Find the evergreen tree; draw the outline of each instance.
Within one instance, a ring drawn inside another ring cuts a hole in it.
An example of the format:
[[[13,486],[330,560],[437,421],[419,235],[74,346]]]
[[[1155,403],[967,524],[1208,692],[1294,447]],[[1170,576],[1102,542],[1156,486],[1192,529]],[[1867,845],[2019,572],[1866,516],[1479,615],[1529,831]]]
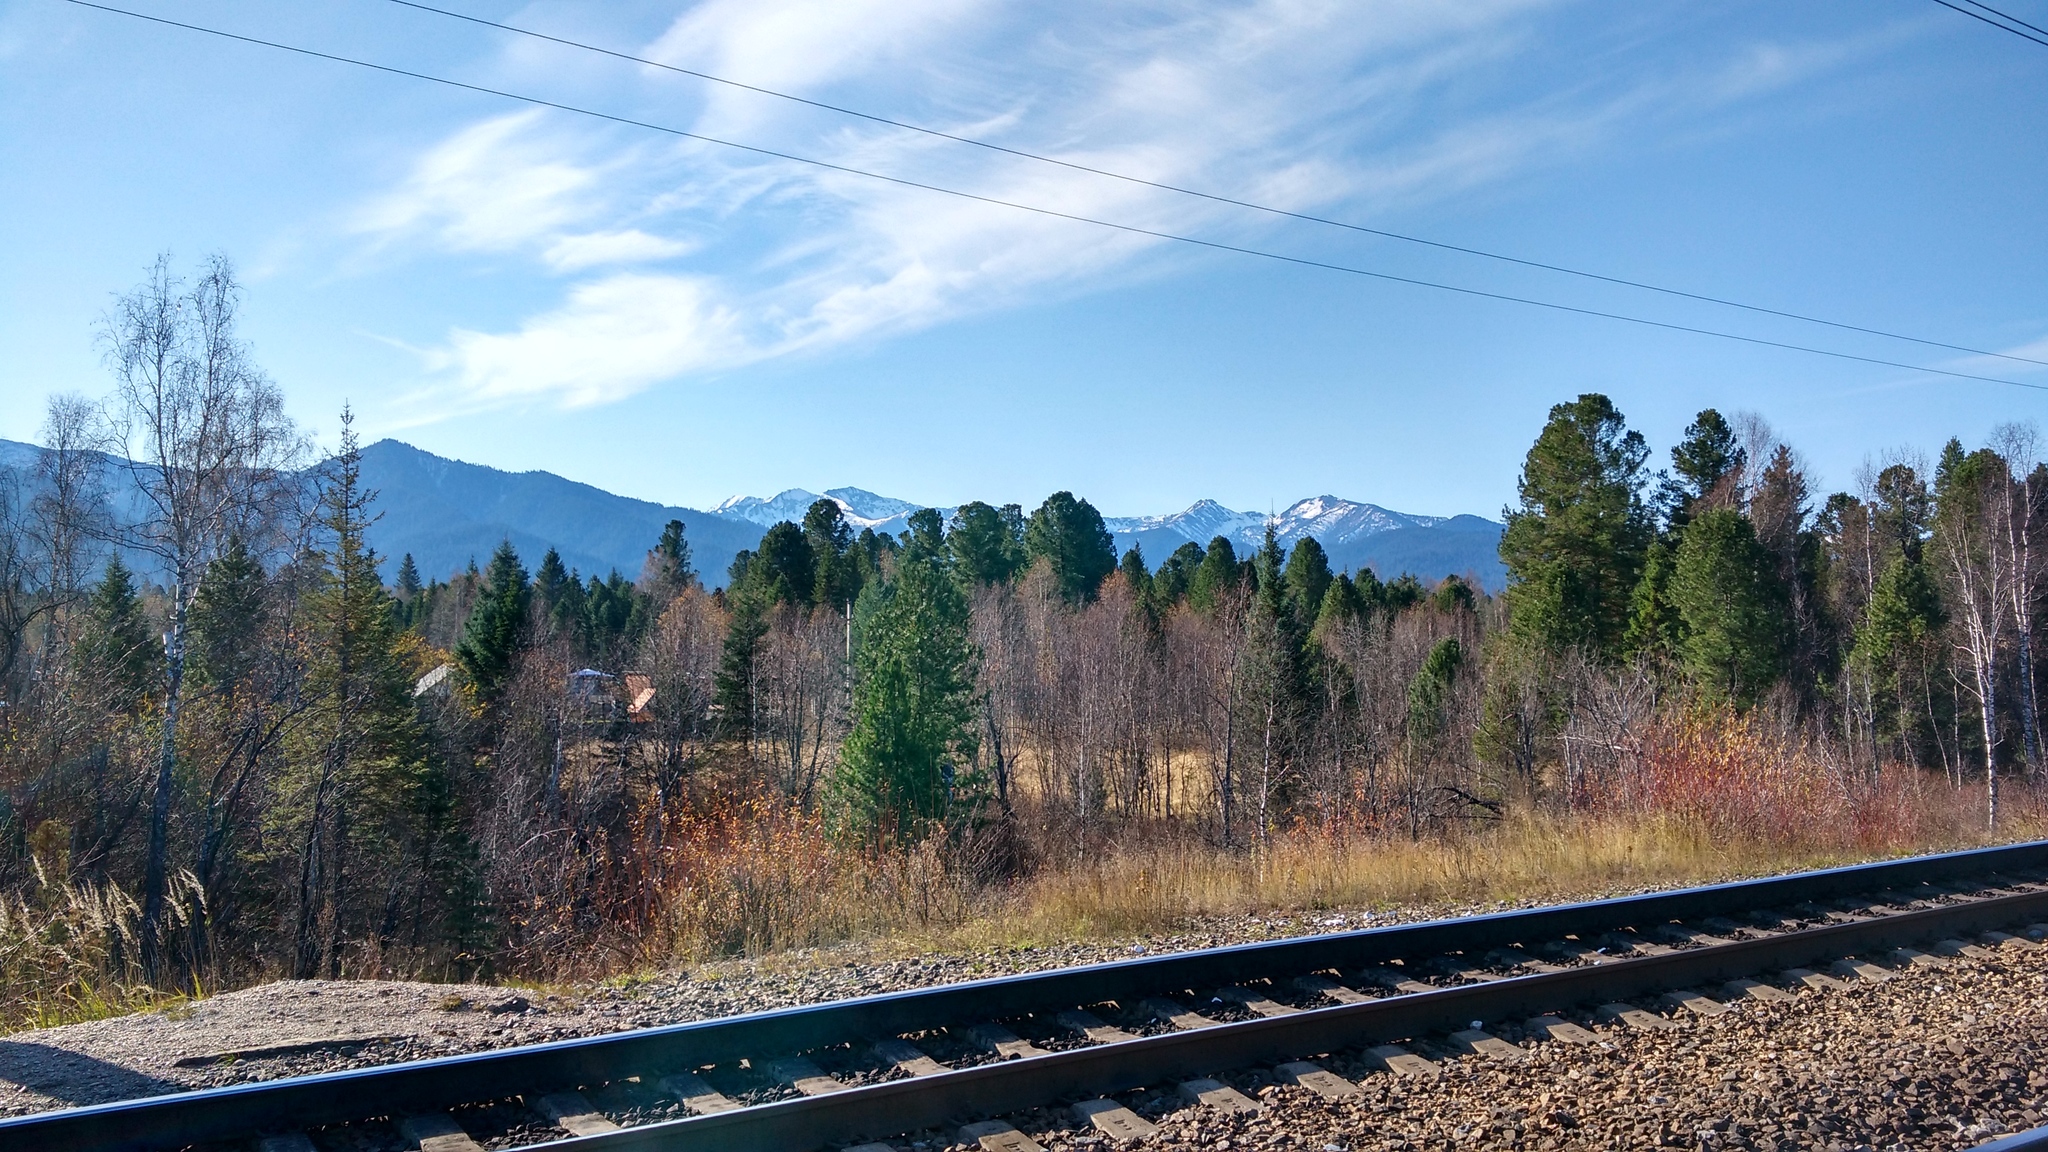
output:
[[[1379,591],[1378,602],[1391,616],[1422,602],[1425,597],[1425,592],[1419,580],[1411,573],[1404,572],[1395,579],[1381,586]]]
[[[950,564],[950,554],[945,541],[943,518],[937,510],[926,508],[912,512],[907,518],[903,541],[903,555],[906,560],[913,559],[935,563],[944,568]]]
[[[535,573],[531,598],[540,636],[545,641],[559,640],[568,644],[574,653],[581,654],[588,648],[585,624],[585,599],[581,580],[565,567],[556,549],[550,546]]]
[[[799,525],[785,521],[769,527],[747,567],[746,582],[768,607],[785,602],[808,608],[817,586],[816,561],[810,544]]]
[[[526,642],[531,598],[528,575],[508,539],[495,549],[455,650],[455,657],[485,703],[494,702],[511,674],[517,654]]]
[[[391,611],[395,625],[402,630],[412,629],[421,617],[425,604],[422,599],[426,591],[411,553],[405,553],[396,579],[395,594],[391,603]]]
[[[1643,572],[1632,597],[1629,626],[1623,642],[1623,652],[1631,658],[1659,661],[1675,657],[1683,636],[1683,625],[1670,594],[1670,582],[1674,564],[1673,551],[1664,540],[1655,540],[1646,551]]]
[[[1163,608],[1176,604],[1187,597],[1195,575],[1204,559],[1204,552],[1201,546],[1191,541],[1179,545],[1159,567],[1153,578],[1155,600]]]
[[[1933,499],[1927,485],[1910,465],[1892,464],[1881,471],[1874,485],[1873,532],[1882,541],[1886,557],[1894,550],[1918,559],[1932,519]]]
[[[1152,603],[1153,581],[1142,552],[1141,546],[1135,543],[1125,553],[1119,565],[1119,571],[1138,602],[1149,609]]]
[[[895,555],[897,548],[896,540],[887,533],[875,533],[872,528],[864,528],[856,538],[850,554],[863,590],[878,585],[883,578],[884,558]]]
[[[1249,560],[1253,593],[1239,677],[1249,719],[1258,729],[1258,768],[1255,776],[1256,828],[1262,841],[1270,835],[1277,813],[1284,810],[1297,779],[1291,770],[1301,721],[1310,693],[1305,637],[1285,575],[1285,560],[1273,525],[1268,522],[1261,544]]]
[[[1732,507],[1737,496],[1733,489],[1739,482],[1746,463],[1746,452],[1740,447],[1735,431],[1717,410],[1711,408],[1700,411],[1686,430],[1680,443],[1671,449],[1674,476],[1666,477],[1660,486],[1659,499],[1672,531],[1680,531],[1705,500]]]
[[[1751,522],[1734,510],[1722,508],[1704,512],[1687,527],[1676,555],[1668,589],[1682,625],[1681,654],[1685,669],[1709,699],[1727,700],[1744,709],[1756,700],[1782,673],[1788,631],[1785,597],[1770,552],[1759,542]]]
[[[1913,673],[1932,665],[1943,619],[1935,580],[1917,551],[1895,555],[1874,584],[1863,622],[1856,632],[1849,662],[1869,674],[1874,700],[1883,704],[1874,717],[1880,739],[1908,739],[1926,720],[1920,700],[1915,698]]]
[[[1009,582],[1027,563],[1024,548],[1024,521],[1021,507],[1009,504],[1000,509],[975,500],[956,509],[947,537],[948,545],[959,577],[971,585],[990,585]]]
[[[259,637],[267,616],[266,572],[237,534],[209,568],[194,596],[191,619],[190,672],[198,683],[218,691],[232,693],[249,675],[259,655]]]
[[[1240,585],[1240,567],[1233,546],[1227,538],[1220,535],[1212,538],[1189,584],[1187,598],[1189,605],[1199,612],[1210,613],[1215,612]]]
[[[1407,743],[1412,757],[1425,757],[1448,728],[1448,709],[1456,677],[1463,660],[1463,652],[1457,638],[1445,638],[1433,646],[1408,687]]]
[[[424,587],[412,555],[409,551],[403,556],[396,582],[396,590],[398,598],[408,602],[418,597]]]
[[[1304,537],[1294,545],[1288,557],[1285,573],[1288,597],[1298,618],[1304,622],[1313,620],[1320,609],[1333,577],[1325,550],[1313,537]]]
[[[1063,596],[1071,602],[1092,601],[1102,581],[1116,566],[1113,540],[1098,511],[1085,500],[1080,500],[1063,490],[1048,497],[1026,522],[1024,541],[1027,556],[1034,561],[1042,559],[1049,564]]]
[[[1514,636],[1533,649],[1553,654],[1579,648],[1598,660],[1618,655],[1651,532],[1651,518],[1642,498],[1643,467],[1648,451],[1640,434],[1627,429],[1623,416],[1605,396],[1590,393],[1552,408],[1547,424],[1528,453],[1519,483],[1520,507],[1508,509],[1499,552],[1511,578],[1507,596]]]
[[[737,593],[746,580],[755,555],[754,551],[749,549],[739,549],[728,568],[725,590],[729,595]]]
[[[1339,574],[1328,586],[1318,610],[1314,627],[1316,634],[1326,633],[1331,629],[1350,625],[1370,613],[1372,606],[1360,592],[1358,584],[1347,574]]]
[[[309,660],[307,686],[316,706],[302,729],[295,797],[302,820],[293,973],[298,978],[342,975],[344,941],[364,935],[362,920],[351,916],[354,890],[381,895],[409,840],[404,830],[415,821],[417,792],[425,768],[423,732],[412,703],[411,682],[388,611],[389,597],[378,574],[379,558],[365,540],[375,493],[361,487],[361,462],[349,415],[345,411],[341,451],[321,496],[321,524],[330,548],[318,556],[319,581],[304,603]]]
[[[1451,575],[1438,582],[1437,586],[1430,593],[1429,602],[1433,610],[1446,615],[1476,611],[1477,596],[1470,584],[1460,577]]]
[[[814,571],[813,603],[838,610],[847,608],[859,594],[861,577],[858,565],[849,554],[853,546],[853,534],[837,501],[820,498],[808,508],[803,523],[803,535],[812,552]]]
[[[686,589],[697,585],[698,576],[693,564],[691,549],[685,534],[685,526],[681,520],[673,519],[667,522],[655,547],[647,555],[644,562],[639,587],[643,594],[660,605],[666,605]]]
[[[583,614],[581,625],[590,653],[612,663],[630,651],[647,625],[646,598],[638,594],[636,587],[616,569],[611,569],[604,581],[592,576],[581,596]]]
[[[147,618],[128,569],[117,554],[109,558],[100,581],[87,605],[81,634],[72,652],[85,685],[101,689],[109,712],[130,713],[140,709],[156,688],[162,662],[162,645]]]
[[[752,734],[755,728],[757,696],[755,678],[755,664],[759,646],[769,629],[768,612],[771,604],[758,589],[743,582],[728,594],[729,620],[714,684],[714,700],[721,712],[721,727],[727,731],[739,731]]]
[[[1365,610],[1375,610],[1387,606],[1387,590],[1374,570],[1369,567],[1362,567],[1351,578],[1357,596]]]
[[[968,636],[968,602],[936,556],[906,554],[886,595],[862,598],[872,605],[859,622],[852,727],[843,744],[841,761],[827,792],[833,824],[844,834],[877,844],[908,844],[924,838],[938,821],[956,821],[971,814],[983,797],[979,779],[970,774],[977,748],[976,652]]]

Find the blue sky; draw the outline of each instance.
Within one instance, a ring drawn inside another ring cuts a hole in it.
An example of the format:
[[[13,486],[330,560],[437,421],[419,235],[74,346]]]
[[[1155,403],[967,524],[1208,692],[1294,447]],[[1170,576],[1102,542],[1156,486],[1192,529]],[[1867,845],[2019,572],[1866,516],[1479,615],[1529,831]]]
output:
[[[93,321],[157,254],[228,253],[247,281],[246,333],[303,422],[330,437],[346,400],[366,433],[509,469],[545,469],[635,496],[702,507],[734,494],[850,484],[930,503],[1022,501],[1070,487],[1113,515],[1171,511],[1204,496],[1256,510],[1327,492],[1417,512],[1497,514],[1548,405],[1587,389],[1608,392],[1662,453],[1699,406],[1759,412],[1805,456],[1824,490],[1852,486],[1864,460],[2042,416],[2048,395],[1547,312],[1144,239],[165,28],[52,0],[0,0],[0,437],[34,439],[50,391],[102,392]],[[701,3],[444,0],[466,12],[1083,163],[1345,220],[1982,348],[2048,359],[2048,51],[1920,0],[1759,3],[1368,0],[1093,4],[1051,0],[707,0]],[[307,5],[241,0],[130,0],[136,9],[1082,215],[1410,276],[2048,385],[2048,370],[1762,318],[1270,217],[981,151],[368,0]],[[2008,0],[2018,15],[2043,23],[2044,0]]]

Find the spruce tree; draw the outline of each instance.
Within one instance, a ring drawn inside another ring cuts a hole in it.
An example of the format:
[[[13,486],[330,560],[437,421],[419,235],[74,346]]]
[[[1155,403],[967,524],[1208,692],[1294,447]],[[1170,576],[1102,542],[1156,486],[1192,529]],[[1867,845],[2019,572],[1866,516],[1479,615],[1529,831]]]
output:
[[[495,702],[511,674],[517,654],[526,641],[531,594],[527,573],[508,539],[495,550],[455,650],[456,659],[485,703]]]
[[[1387,589],[1382,583],[1377,573],[1370,567],[1363,567],[1351,577],[1358,598],[1366,610],[1376,610],[1387,606]]]
[[[1152,577],[1144,558],[1141,546],[1135,543],[1125,553],[1118,568],[1133,596],[1141,606],[1150,607],[1152,596]]]
[[[410,601],[420,595],[424,587],[412,554],[408,552],[403,556],[396,582],[396,594],[401,600]]]
[[[1393,580],[1381,585],[1377,599],[1380,606],[1391,616],[1422,602],[1425,597],[1425,590],[1414,574],[1405,571]]]
[[[364,934],[362,917],[382,902],[357,909],[351,895],[359,889],[380,897],[388,887],[417,815],[414,803],[425,767],[423,730],[413,706],[412,683],[389,612],[389,596],[378,574],[379,558],[365,540],[375,493],[362,487],[360,453],[346,412],[341,449],[321,496],[321,524],[329,547],[317,556],[318,582],[302,606],[308,651],[307,688],[316,705],[300,731],[292,798],[302,821],[293,971],[298,978],[341,976],[344,941]]]
[[[111,713],[131,713],[140,709],[156,689],[162,662],[162,646],[145,613],[130,572],[117,554],[109,557],[100,581],[87,604],[81,634],[73,649],[73,659],[88,689],[97,693]]]
[[[841,762],[827,789],[828,812],[840,833],[876,845],[913,843],[924,838],[940,820],[958,827],[983,800],[981,782],[972,773],[977,744],[976,651],[968,636],[968,606],[964,595],[936,556],[905,554],[885,595],[864,596],[858,635],[852,726],[843,744]]]
[[[798,525],[785,521],[769,527],[748,565],[745,581],[754,594],[762,598],[765,607],[787,602],[808,608],[817,588],[816,561],[811,545]]]
[[[1916,550],[1912,555],[1901,550],[1888,564],[1874,584],[1862,625],[1856,630],[1849,663],[1869,675],[1874,702],[1883,704],[1874,717],[1880,738],[1906,740],[1926,721],[1921,701],[1913,691],[1913,671],[1935,664],[1936,647],[1943,620],[1936,582]]]
[[[721,713],[720,727],[726,731],[746,733],[751,739],[756,719],[755,663],[759,645],[769,630],[768,611],[770,606],[761,593],[743,582],[736,590],[728,590],[727,603],[729,614],[727,629],[714,682],[714,700]]]
[[[1442,579],[1430,593],[1429,602],[1433,610],[1448,615],[1474,611],[1477,605],[1477,596],[1471,585],[1459,576],[1451,575]]]
[[[194,597],[191,613],[192,643],[189,651],[190,671],[196,681],[216,691],[232,694],[250,674],[259,655],[259,637],[267,615],[267,577],[261,564],[248,550],[239,535],[232,537],[222,555],[209,567]]]
[[[640,595],[634,585],[614,567],[602,581],[593,575],[582,594],[582,628],[592,655],[606,661],[614,661],[631,650],[647,623],[646,598]]]
[[[1347,574],[1339,574],[1330,584],[1325,593],[1315,618],[1314,631],[1319,634],[1355,623],[1371,611],[1371,605],[1361,594],[1357,583]]]
[[[532,595],[533,610],[540,629],[540,638],[547,641],[558,641],[568,644],[574,653],[581,655],[586,648],[585,599],[581,580],[566,568],[555,548],[549,547],[534,575]]]
[[[1518,487],[1520,507],[1508,509],[1499,551],[1511,579],[1506,593],[1514,636],[1532,649],[1554,654],[1577,649],[1600,661],[1618,656],[1653,525],[1642,495],[1647,447],[1605,396],[1590,393],[1552,408],[1546,425],[1527,455]]]
[[[1406,727],[1407,744],[1411,757],[1418,759],[1427,757],[1448,727],[1448,709],[1456,677],[1463,661],[1463,652],[1457,638],[1445,638],[1433,646],[1409,684],[1407,693],[1408,711]]]
[[[1233,546],[1227,538],[1220,535],[1212,538],[1189,584],[1187,598],[1188,604],[1198,612],[1214,613],[1240,585],[1240,566]]]
[[[1682,626],[1681,655],[1686,670],[1708,699],[1725,700],[1746,709],[1777,679],[1783,669],[1789,629],[1785,596],[1771,554],[1759,541],[1749,520],[1733,509],[1721,508],[1704,511],[1687,527],[1675,559],[1668,590]]]
[[[1671,547],[1662,540],[1656,540],[1646,549],[1643,573],[1632,596],[1629,625],[1623,641],[1623,652],[1628,658],[1660,661],[1675,658],[1683,635],[1683,625],[1670,594],[1670,582],[1675,560]]]

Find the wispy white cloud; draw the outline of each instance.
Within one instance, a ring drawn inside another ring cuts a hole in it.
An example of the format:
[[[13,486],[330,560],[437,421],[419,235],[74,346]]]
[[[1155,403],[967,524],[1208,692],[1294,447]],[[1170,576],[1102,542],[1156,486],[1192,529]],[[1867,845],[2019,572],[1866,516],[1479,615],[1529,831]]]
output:
[[[598,172],[568,155],[559,142],[540,132],[543,111],[535,109],[492,118],[461,130],[420,156],[407,179],[396,189],[365,206],[354,219],[356,230],[386,238],[427,235],[438,245],[455,250],[511,251],[579,222],[594,208]]]
[[[697,246],[687,241],[656,236],[636,228],[622,230],[563,235],[551,242],[542,253],[543,260],[556,271],[571,272],[606,265],[642,263],[668,259],[688,253]]]
[[[628,397],[653,383],[681,373],[726,365],[747,358],[746,343],[735,338],[736,318],[705,281],[694,277],[622,272],[575,286],[563,306],[526,320],[516,331],[502,334],[455,330],[445,348],[428,353],[434,367],[452,374],[452,395],[434,398],[458,410],[549,397],[570,408],[605,403]]]
[[[1303,210],[1337,210],[1366,220],[1520,174],[1599,146],[1630,124],[1795,83],[1853,52],[1841,46],[1759,46],[1710,77],[1643,76],[1605,85],[1561,77],[1550,89],[1487,102],[1465,92],[1472,76],[1537,49],[1524,17],[1547,0],[1477,2],[1284,0],[1139,8],[993,0],[706,0],[687,9],[647,51],[660,59],[934,124],[1082,164]],[[554,114],[527,112],[481,121],[426,150],[404,182],[360,211],[355,227],[385,244],[422,243],[443,251],[528,254],[542,272],[570,277],[617,265],[662,263],[662,271],[606,273],[568,285],[565,302],[503,333],[454,331],[430,359],[443,382],[422,404],[463,406],[542,401],[581,405],[611,402],[669,378],[916,329],[959,315],[1113,283],[1170,267],[1157,240],[697,144],[633,141]],[[1259,236],[1273,221],[1152,189],[829,116],[760,96],[712,88],[684,127],[1021,203],[1157,229],[1235,239]]]

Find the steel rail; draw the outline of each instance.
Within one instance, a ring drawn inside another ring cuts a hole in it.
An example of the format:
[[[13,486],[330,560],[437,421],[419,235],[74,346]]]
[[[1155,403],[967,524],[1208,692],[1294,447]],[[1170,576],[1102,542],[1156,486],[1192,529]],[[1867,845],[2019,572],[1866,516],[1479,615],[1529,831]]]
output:
[[[1974,1152],[2043,1152],[2048,1149],[2048,1127],[2042,1127],[2001,1137],[1977,1146]]]
[[[1647,930],[1684,920],[1851,895],[1874,896],[1931,883],[2048,868],[2048,840],[1852,866],[1660,893],[1223,948],[1006,977],[495,1051],[80,1107],[0,1120],[0,1146],[51,1147],[90,1152],[135,1152],[419,1111],[621,1079],[655,1070],[690,1067],[1173,991],[1460,952],[1468,953],[1628,929]],[[904,1083],[923,1091],[954,1077],[1006,1076],[1027,1060],[851,1090],[870,1094]],[[1344,1009],[1314,1009],[1285,1019],[1350,1019],[1322,1015],[1406,1002],[1442,1003],[1442,993],[1476,994],[1464,988],[1413,994]],[[816,1101],[794,1100],[748,1108],[746,1114],[794,1116]],[[1033,1059],[1075,1059],[1088,1051],[1134,1058],[1138,1051],[1129,1042]],[[1169,1040],[1239,1034],[1210,1029],[1139,1041],[1178,1051]],[[1518,987],[1567,972],[1494,981],[1471,988]],[[1643,961],[1615,961],[1584,969],[1606,976]],[[1275,1021],[1253,1021],[1222,1028],[1274,1027]],[[669,1131],[668,1125],[648,1125],[625,1132]],[[1983,905],[1980,899],[1933,912]],[[722,1116],[670,1122],[695,1125]],[[688,1130],[708,1135],[717,1124]]]
[[[2048,890],[1977,900],[1795,931],[1786,934],[1452,987],[1148,1037],[761,1105],[738,1111],[659,1123],[535,1146],[562,1152],[732,1152],[769,1148],[806,1152],[835,1143],[890,1135],[1034,1107],[1055,1101],[1104,1095],[1244,1065],[1300,1058],[1464,1027],[1472,1020],[1514,1019],[1589,1002],[1614,1000],[1793,967],[1945,934],[1984,931],[2048,912]]]

